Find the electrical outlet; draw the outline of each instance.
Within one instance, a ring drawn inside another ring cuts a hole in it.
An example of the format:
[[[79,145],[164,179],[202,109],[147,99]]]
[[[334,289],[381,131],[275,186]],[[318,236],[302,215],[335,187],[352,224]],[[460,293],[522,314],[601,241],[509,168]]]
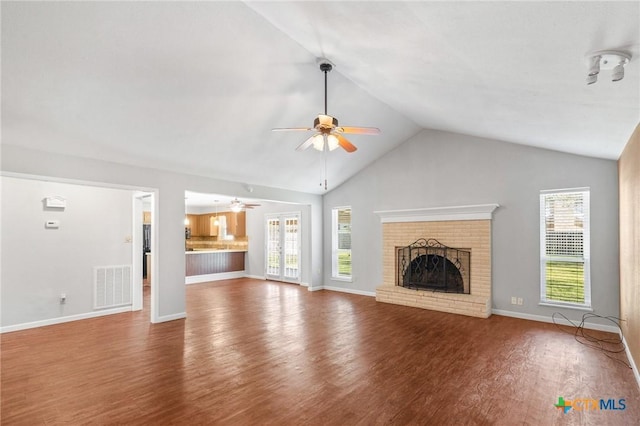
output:
[[[517,305],[523,305],[523,298],[517,298]]]
[[[517,298],[514,296],[512,296],[511,299],[511,303],[512,305],[516,305],[517,303]]]

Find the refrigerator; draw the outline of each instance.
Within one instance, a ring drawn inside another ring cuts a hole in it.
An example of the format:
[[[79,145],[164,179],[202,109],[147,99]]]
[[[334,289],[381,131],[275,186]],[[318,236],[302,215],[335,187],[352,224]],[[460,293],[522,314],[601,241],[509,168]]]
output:
[[[147,278],[147,270],[146,253],[149,253],[151,250],[151,225],[147,224],[143,224],[143,229],[143,278]]]

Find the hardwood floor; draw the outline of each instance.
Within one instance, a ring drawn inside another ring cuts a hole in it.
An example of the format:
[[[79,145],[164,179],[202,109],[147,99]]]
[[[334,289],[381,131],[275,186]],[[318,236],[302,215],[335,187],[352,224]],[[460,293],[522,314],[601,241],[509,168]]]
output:
[[[374,298],[327,291],[313,292],[291,284],[242,279],[187,286],[187,319],[152,325],[146,310],[4,334],[1,338],[1,417],[3,425],[68,424],[299,424],[356,425],[388,424],[527,425],[576,424],[599,425],[636,425],[640,423],[640,392],[630,369],[579,343],[554,325],[498,316],[480,319],[374,302]],[[625,399],[626,410],[562,411],[554,407],[561,395],[566,400],[581,398]]]

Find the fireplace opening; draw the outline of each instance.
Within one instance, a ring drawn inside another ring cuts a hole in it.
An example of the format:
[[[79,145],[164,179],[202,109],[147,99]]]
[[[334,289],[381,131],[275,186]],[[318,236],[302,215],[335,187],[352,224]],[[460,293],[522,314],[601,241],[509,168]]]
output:
[[[397,281],[400,286],[413,289],[466,294],[470,294],[470,251],[448,247],[433,239],[419,239],[411,245],[397,249],[397,258],[398,272]]]

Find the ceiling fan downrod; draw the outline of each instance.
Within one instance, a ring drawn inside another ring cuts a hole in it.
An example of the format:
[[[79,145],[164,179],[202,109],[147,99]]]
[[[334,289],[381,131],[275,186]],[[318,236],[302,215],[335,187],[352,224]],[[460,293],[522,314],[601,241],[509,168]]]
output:
[[[331,71],[333,67],[332,64],[326,62],[322,62],[320,65],[320,70],[325,73],[324,74],[324,83],[325,88],[324,97],[324,114],[328,116],[327,109],[328,111],[327,104],[327,73]]]

